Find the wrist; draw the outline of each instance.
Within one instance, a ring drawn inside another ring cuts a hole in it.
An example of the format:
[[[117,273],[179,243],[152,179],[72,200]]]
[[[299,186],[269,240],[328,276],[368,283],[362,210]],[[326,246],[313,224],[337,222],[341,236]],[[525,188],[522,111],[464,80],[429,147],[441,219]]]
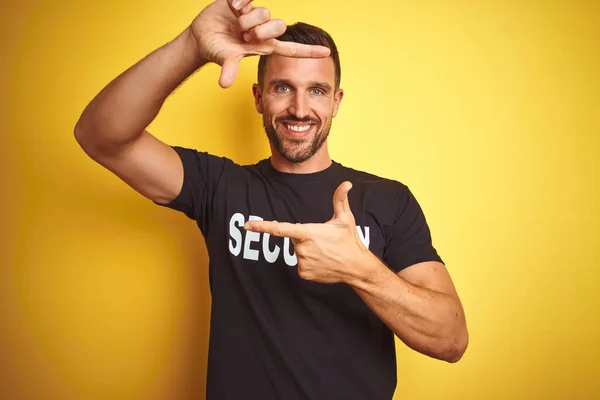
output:
[[[381,261],[372,252],[367,249],[361,249],[359,255],[353,258],[351,264],[351,270],[355,272],[347,278],[347,284],[353,287],[365,290],[370,285],[376,284],[378,277],[381,273],[381,269],[385,267]]]
[[[197,41],[193,33],[191,26],[188,26],[180,35],[177,39],[180,39],[184,48],[183,53],[185,55],[185,59],[190,61],[194,66],[195,70],[200,68],[210,62],[202,57]]]

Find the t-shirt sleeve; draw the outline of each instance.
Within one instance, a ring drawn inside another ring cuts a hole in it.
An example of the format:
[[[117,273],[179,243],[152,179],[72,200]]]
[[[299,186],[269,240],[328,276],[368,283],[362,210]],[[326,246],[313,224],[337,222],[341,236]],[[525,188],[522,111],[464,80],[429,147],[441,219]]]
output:
[[[405,186],[400,192],[397,202],[397,212],[394,222],[388,229],[386,236],[386,244],[383,255],[383,260],[393,271],[398,272],[409,266],[422,262],[429,261],[436,261],[443,262],[437,251],[433,246],[430,230],[423,212],[419,204],[411,191]]]
[[[196,221],[202,233],[206,234],[208,227],[212,207],[215,200],[217,189],[223,178],[225,169],[228,159],[192,149],[176,146],[172,146],[179,156],[183,165],[184,176],[182,188],[178,196],[168,204],[156,204],[182,212],[191,219]]]

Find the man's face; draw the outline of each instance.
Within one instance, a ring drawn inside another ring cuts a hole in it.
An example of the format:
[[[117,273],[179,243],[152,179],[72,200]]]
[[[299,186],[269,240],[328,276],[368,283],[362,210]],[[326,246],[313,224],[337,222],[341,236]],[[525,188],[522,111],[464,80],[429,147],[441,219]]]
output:
[[[299,59],[273,55],[267,61],[263,89],[254,84],[253,89],[257,111],[263,115],[263,122],[267,136],[275,149],[289,162],[298,163],[308,160],[318,151],[326,140],[331,126],[332,118],[336,116],[343,94],[341,89],[335,90],[335,67],[331,58],[317,59]]]

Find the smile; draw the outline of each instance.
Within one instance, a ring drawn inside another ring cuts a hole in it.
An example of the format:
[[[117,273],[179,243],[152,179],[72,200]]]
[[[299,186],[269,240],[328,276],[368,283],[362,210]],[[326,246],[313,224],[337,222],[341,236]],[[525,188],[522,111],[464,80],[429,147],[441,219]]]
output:
[[[313,130],[312,128],[316,125],[312,123],[305,124],[307,123],[300,124],[296,123],[297,124],[292,124],[284,122],[281,122],[280,125],[283,130],[288,136],[295,137],[304,137],[309,135]]]
[[[311,128],[312,125],[296,126],[298,125],[287,125],[286,123],[285,127],[290,130],[297,132],[304,132]]]

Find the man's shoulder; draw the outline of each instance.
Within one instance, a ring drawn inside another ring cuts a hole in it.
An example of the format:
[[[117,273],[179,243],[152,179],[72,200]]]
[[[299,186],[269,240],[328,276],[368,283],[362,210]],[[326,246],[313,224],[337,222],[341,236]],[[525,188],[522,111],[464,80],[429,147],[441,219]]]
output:
[[[179,155],[184,162],[196,164],[208,164],[216,166],[221,166],[227,169],[223,172],[246,171],[250,171],[258,169],[263,165],[265,160],[260,160],[254,163],[241,163],[226,155],[204,150],[199,150],[193,147],[188,147],[177,145],[173,145],[172,147]]]

